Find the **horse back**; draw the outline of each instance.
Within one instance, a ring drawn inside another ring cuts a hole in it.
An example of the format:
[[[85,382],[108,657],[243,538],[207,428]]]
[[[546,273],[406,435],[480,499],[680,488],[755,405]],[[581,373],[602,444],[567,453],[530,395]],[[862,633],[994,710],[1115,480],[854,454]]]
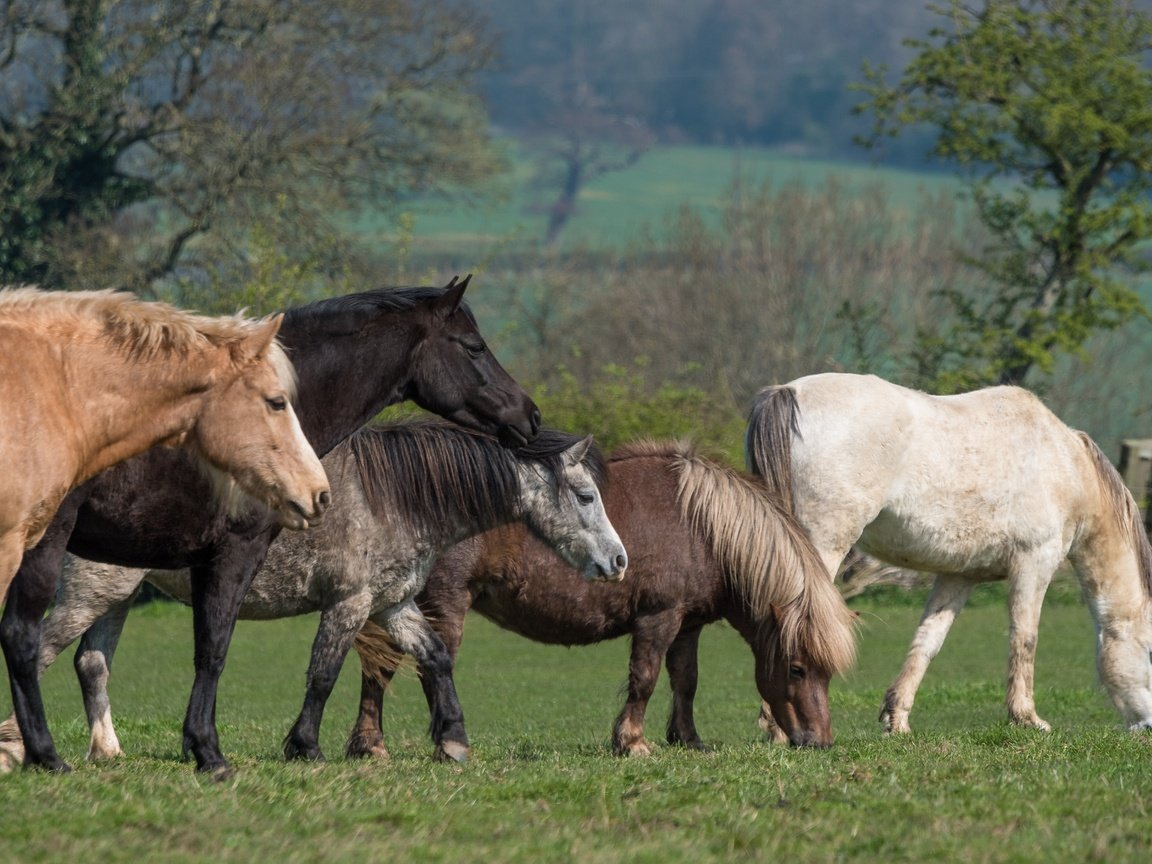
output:
[[[419,603],[435,617],[466,585],[471,597],[471,608],[502,627],[539,642],[568,645],[589,644],[633,632],[638,621],[648,616],[676,614],[702,622],[718,619],[725,587],[719,566],[706,546],[682,519],[673,474],[649,459],[609,462],[609,482],[604,494],[605,509],[629,553],[628,576],[619,583],[588,582],[521,525],[509,525],[458,544],[438,559]]]
[[[1095,469],[1077,434],[1062,423],[1033,394],[1016,387],[997,387],[951,396],[934,396],[903,388],[872,376],[829,374],[792,381],[799,410],[799,434],[793,442],[792,465],[797,518],[812,532],[817,545],[845,551],[853,543],[889,562],[923,570],[1004,570],[1013,554],[1043,546],[1066,551],[1085,512],[1094,502]]]

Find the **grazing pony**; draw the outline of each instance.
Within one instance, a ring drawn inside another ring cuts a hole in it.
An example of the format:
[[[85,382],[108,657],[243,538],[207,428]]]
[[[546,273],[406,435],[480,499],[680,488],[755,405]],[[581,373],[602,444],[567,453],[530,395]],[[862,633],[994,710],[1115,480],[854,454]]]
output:
[[[195,676],[184,725],[184,752],[194,754],[198,769],[222,778],[230,773],[220,748],[214,718],[217,687],[241,600],[279,527],[262,508],[230,508],[215,498],[195,462],[176,451],[153,450],[101,473],[66,497],[40,544],[26,552],[0,623],[0,638],[7,656],[27,765],[66,770],[53,745],[40,696],[36,664],[41,622],[62,569],[65,550],[93,560],[133,567],[191,568],[195,651]],[[380,289],[323,300],[285,312],[279,337],[297,369],[299,394],[296,407],[305,436],[321,457],[389,405],[407,399],[454,421],[497,436],[508,446],[522,443],[536,435],[540,411],[489,350],[462,298],[469,280],[452,280],[446,288]]]
[[[583,645],[632,634],[626,702],[611,731],[615,754],[647,755],[651,749],[644,736],[644,714],[664,662],[667,666],[674,699],[666,732],[668,742],[702,749],[693,719],[699,633],[704,625],[724,617],[752,647],[757,688],[779,718],[793,746],[827,746],[833,743],[827,697],[829,678],[852,664],[855,651],[854,614],[847,608],[801,528],[776,503],[759,482],[699,455],[686,443],[638,442],[618,450],[609,461],[605,508],[629,551],[628,578],[619,584],[589,584],[573,579],[568,566],[518,526],[495,530],[459,544],[439,559],[418,602],[454,657],[461,643],[466,612],[471,609],[507,629],[544,644]],[[360,714],[346,748],[349,756],[387,755],[381,731],[381,699],[399,661],[386,634],[368,625],[356,640],[364,671]]]
[[[624,547],[605,513],[598,488],[604,472],[602,459],[590,440],[546,429],[531,443],[512,451],[500,448],[493,439],[440,423],[420,422],[365,428],[323,459],[333,485],[334,502],[322,526],[307,533],[307,543],[290,534],[273,543],[240,608],[241,618],[270,619],[321,611],[319,629],[313,645],[304,706],[283,747],[287,758],[322,759],[318,738],[322,712],[354,637],[370,619],[428,672],[424,682],[432,710],[431,732],[438,758],[465,761],[468,749],[462,713],[451,676],[452,659],[414,602],[436,558],[446,548],[469,535],[517,520],[587,580],[622,579],[627,563]],[[187,571],[126,570],[75,559],[60,587],[41,651],[42,669],[96,617],[113,607],[98,641],[105,656],[100,664],[78,663],[77,669],[108,668],[132,597],[145,577],[186,604],[192,599]],[[92,730],[89,758],[106,758],[120,754],[107,700],[107,675],[90,680],[80,675]],[[575,583],[577,574],[568,569],[565,576]],[[5,725],[9,738],[14,730],[11,719]]]
[[[1083,433],[1067,428],[1030,392],[1014,387],[995,387],[955,396],[933,396],[897,386],[872,376],[823,373],[765,389],[755,398],[747,433],[747,456],[752,471],[763,476],[805,527],[832,573],[853,545],[893,565],[936,573],[935,583],[902,670],[886,693],[880,720],[888,732],[906,732],[916,689],[975,583],[1003,579],[1009,581],[1010,651],[1007,709],[1013,723],[1048,730],[1048,724],[1037,715],[1033,698],[1034,661],[1041,604],[1054,570],[1066,557],[1074,568],[1098,630],[1098,671],[1120,713],[1132,730],[1152,727],[1152,632],[1149,619],[1152,584],[1152,555],[1135,502],[1100,449]]]

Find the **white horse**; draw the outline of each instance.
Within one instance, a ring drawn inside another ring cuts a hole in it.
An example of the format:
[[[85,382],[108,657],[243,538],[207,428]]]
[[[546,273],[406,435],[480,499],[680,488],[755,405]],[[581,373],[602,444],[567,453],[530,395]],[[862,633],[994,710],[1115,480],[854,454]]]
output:
[[[871,376],[823,373],[762,390],[753,402],[745,448],[751,471],[761,474],[808,530],[829,571],[835,573],[851,545],[897,566],[935,573],[936,580],[902,670],[886,694],[880,719],[888,732],[906,732],[916,690],[975,583],[1003,579],[1009,581],[1010,647],[1007,711],[1013,723],[1045,730],[1051,727],[1037,715],[1032,691],[1040,607],[1054,570],[1067,558],[1074,568],[1098,631],[1097,662],[1101,679],[1131,730],[1152,728],[1152,624],[1152,554],[1135,501],[1104,454],[1084,433],[1069,429],[1030,392],[1016,387],[996,387],[954,396],[934,396],[903,388]]]
[[[522,522],[588,580],[622,580],[627,564],[626,552],[604,509],[599,489],[607,473],[602,457],[590,439],[545,429],[530,443],[509,451],[488,437],[440,422],[411,422],[363,428],[322,460],[333,488],[333,503],[322,526],[311,530],[309,543],[295,543],[295,533],[281,535],[272,545],[241,606],[240,618],[271,619],[321,611],[302,711],[284,743],[287,758],[319,759],[318,732],[324,706],[358,630],[369,620],[383,628],[396,646],[415,657],[421,668],[440,672],[429,698],[437,758],[466,759],[468,748],[462,714],[451,677],[451,657],[414,602],[440,552],[464,538],[513,521]],[[185,603],[192,602],[188,571],[148,571],[95,563],[71,558],[43,632],[40,656],[41,673],[69,643],[104,616],[86,636],[76,659],[91,731],[89,759],[110,758],[122,752],[112,724],[107,685],[110,663],[132,598],[145,577]],[[22,746],[14,717],[0,725],[0,761],[20,762]]]

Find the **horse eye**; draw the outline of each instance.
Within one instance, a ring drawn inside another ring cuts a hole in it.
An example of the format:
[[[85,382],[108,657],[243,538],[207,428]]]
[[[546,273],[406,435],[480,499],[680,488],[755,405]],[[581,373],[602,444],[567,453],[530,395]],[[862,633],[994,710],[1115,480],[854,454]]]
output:
[[[477,359],[485,353],[486,349],[486,345],[483,343],[476,344],[476,343],[464,345],[469,356],[473,359]]]
[[[288,404],[286,399],[284,396],[266,397],[266,403],[272,410],[277,412],[286,410]]]
[[[795,680],[803,680],[806,676],[806,671],[802,666],[792,665],[789,668],[789,677]]]
[[[590,492],[575,492],[578,503],[583,506],[588,506],[594,503],[595,499],[595,495]]]

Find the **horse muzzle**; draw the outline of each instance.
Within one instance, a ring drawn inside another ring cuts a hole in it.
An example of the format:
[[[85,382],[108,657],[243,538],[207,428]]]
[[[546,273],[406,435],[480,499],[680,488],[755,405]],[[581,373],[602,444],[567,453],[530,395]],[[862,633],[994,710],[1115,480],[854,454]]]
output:
[[[314,494],[308,507],[295,500],[288,500],[281,507],[277,508],[281,522],[284,527],[296,530],[303,530],[318,524],[331,502],[331,494],[326,488]]]
[[[624,579],[628,565],[627,552],[621,551],[606,562],[595,561],[590,573],[585,575],[590,581],[607,582],[619,582]]]

